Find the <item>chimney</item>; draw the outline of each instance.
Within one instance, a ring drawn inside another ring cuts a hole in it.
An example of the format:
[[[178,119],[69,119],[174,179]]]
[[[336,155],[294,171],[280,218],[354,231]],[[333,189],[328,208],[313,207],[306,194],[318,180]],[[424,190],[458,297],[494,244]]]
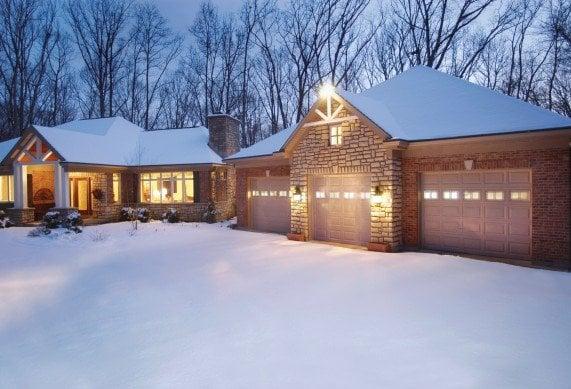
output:
[[[218,154],[223,158],[225,158],[240,151],[240,136],[239,132],[240,122],[239,120],[227,114],[217,113],[216,114],[212,114],[207,117],[207,126],[209,130],[209,146]]]

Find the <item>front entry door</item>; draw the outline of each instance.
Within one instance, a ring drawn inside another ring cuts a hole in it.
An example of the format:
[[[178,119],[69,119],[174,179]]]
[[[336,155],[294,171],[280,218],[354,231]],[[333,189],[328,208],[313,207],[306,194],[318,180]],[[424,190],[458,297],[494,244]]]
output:
[[[87,215],[91,214],[91,187],[90,178],[70,178],[70,201],[71,207],[76,208],[83,215]]]

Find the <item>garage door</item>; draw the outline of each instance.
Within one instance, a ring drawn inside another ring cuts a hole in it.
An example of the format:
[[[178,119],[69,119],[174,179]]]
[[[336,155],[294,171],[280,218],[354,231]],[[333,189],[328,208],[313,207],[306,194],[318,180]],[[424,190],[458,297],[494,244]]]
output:
[[[531,255],[531,172],[527,170],[457,172],[447,173],[426,173],[421,176],[422,213],[421,217],[423,246],[429,249],[477,254],[509,258],[528,259]]]
[[[252,225],[253,229],[260,231],[286,233],[290,231],[290,210],[289,187],[289,176],[284,177],[273,177],[253,178],[251,181],[251,193]]]
[[[370,241],[370,204],[369,199],[371,187],[369,176],[319,176],[313,178],[312,185],[313,235],[314,239],[348,244],[365,245]]]

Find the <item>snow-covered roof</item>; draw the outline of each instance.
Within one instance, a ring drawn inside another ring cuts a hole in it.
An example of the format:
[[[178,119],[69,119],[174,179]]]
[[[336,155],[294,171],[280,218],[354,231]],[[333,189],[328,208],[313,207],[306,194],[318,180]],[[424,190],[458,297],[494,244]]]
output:
[[[246,148],[231,156],[227,159],[237,159],[271,155],[275,152],[278,152],[285,144],[293,132],[298,126],[294,125],[282,130],[275,134]]]
[[[379,85],[357,94],[338,90],[338,94],[394,138],[412,141],[470,136],[571,127],[571,119],[515,98],[424,66],[418,66],[408,70]]]
[[[151,131],[146,131],[140,127],[120,117],[78,120],[53,127],[33,126],[59,154],[68,162],[127,166],[150,165],[222,163],[221,159],[208,145],[208,130],[204,127]]]
[[[6,141],[0,142],[0,161],[1,161],[7,156],[10,151],[18,141],[21,138],[17,138],[11,139]]]

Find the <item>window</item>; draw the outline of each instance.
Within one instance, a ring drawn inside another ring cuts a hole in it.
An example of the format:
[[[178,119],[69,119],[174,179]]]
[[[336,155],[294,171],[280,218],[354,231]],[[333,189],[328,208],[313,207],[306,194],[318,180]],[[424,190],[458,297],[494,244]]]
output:
[[[444,191],[443,194],[443,198],[446,200],[455,200],[459,199],[459,192],[457,191]]]
[[[277,191],[270,191],[270,194],[268,194],[272,197],[276,197],[277,195]]]
[[[194,202],[194,191],[193,172],[170,172],[166,173],[145,173],[140,175],[140,184],[141,202],[146,203],[189,203]]]
[[[253,192],[252,190],[252,195],[253,197],[257,197],[260,196],[260,192],[258,190],[254,190]]]
[[[13,202],[14,200],[13,181],[13,176],[0,176],[0,202]]]
[[[353,192],[344,192],[344,196],[342,196],[346,199],[354,199],[355,195]]]
[[[503,191],[487,191],[486,194],[486,199],[488,200],[495,201],[499,201],[503,200]]]
[[[268,195],[268,191],[261,191],[260,194],[262,197],[267,197]]]
[[[479,200],[480,198],[480,192],[478,191],[464,191],[464,199],[467,200]]]
[[[279,191],[279,196],[282,197],[287,197],[288,195],[288,191],[287,191],[281,190],[283,191]]]
[[[511,192],[510,196],[511,200],[520,201],[528,201],[530,196],[529,195],[529,191],[511,191]]]
[[[319,199],[321,199],[325,198],[325,192],[318,191],[315,193],[315,197]]]
[[[425,190],[423,194],[423,198],[426,200],[433,200],[438,199],[438,192],[435,190]]]
[[[329,195],[329,197],[333,199],[337,199],[341,197],[340,196],[339,192],[330,192]]]
[[[112,176],[112,202],[115,203],[120,202],[120,195],[121,179],[121,175],[118,173],[113,173]]]
[[[334,127],[330,127],[330,145],[341,145],[342,143],[342,131],[341,127],[335,126]]]
[[[369,199],[370,197],[370,192],[361,192],[360,194],[360,198],[363,199]]]

